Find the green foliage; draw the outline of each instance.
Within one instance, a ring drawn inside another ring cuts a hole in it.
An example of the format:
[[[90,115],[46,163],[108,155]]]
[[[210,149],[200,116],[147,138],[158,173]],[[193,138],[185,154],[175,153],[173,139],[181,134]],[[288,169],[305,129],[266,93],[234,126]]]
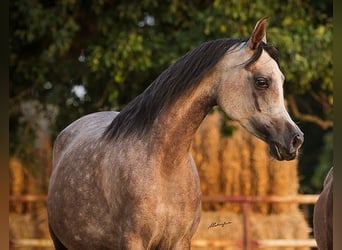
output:
[[[326,134],[325,135],[323,139],[324,141],[324,145],[322,148],[322,152],[319,157],[319,161],[317,166],[315,169],[311,182],[314,188],[319,192],[322,190],[324,180],[331,167],[333,167],[333,133],[331,132]]]
[[[234,132],[239,128],[233,125],[227,123],[230,121],[231,121],[231,119],[221,111],[222,113],[222,123],[220,129],[220,133],[221,131],[222,136],[226,136],[227,137],[232,136]]]
[[[146,0],[138,1],[125,1],[33,0],[29,1],[19,0],[10,3],[10,112],[11,154],[32,154],[25,151],[25,146],[18,147],[22,142],[21,135],[24,124],[19,122],[23,114],[19,104],[36,99],[44,106],[52,105],[58,108],[59,112],[56,121],[50,121],[52,137],[70,122],[86,113],[108,109],[119,109],[125,105],[145,88],[165,69],[179,57],[192,48],[207,40],[223,37],[245,37],[249,35],[257,20],[265,16],[269,16],[268,41],[279,48],[281,56],[280,66],[286,77],[286,93],[295,95],[301,112],[317,115],[322,119],[332,119],[333,86],[332,77],[332,1],[249,1],[245,0],[183,1],[176,0],[168,1]],[[75,85],[83,86],[87,94],[80,99],[72,90]],[[79,60],[80,55],[84,55],[84,60]]]
[[[270,41],[278,47],[282,56],[281,66],[287,78],[288,91],[302,94],[311,89],[311,82],[319,81],[321,90],[332,103],[332,2],[286,1],[288,2],[271,1],[251,3],[250,1],[204,1],[199,4],[195,1],[171,1],[166,3],[161,1],[140,1],[139,4],[127,2],[93,1],[36,1],[14,1],[11,5],[11,35],[10,39],[11,53],[10,61],[12,81],[21,83],[12,89],[12,96],[33,84],[36,92],[47,80],[52,82],[54,87],[61,84],[63,88],[70,89],[76,78],[83,78],[84,82],[79,82],[92,90],[100,84],[102,91],[88,92],[93,103],[104,93],[108,96],[120,97],[126,90],[126,85],[136,85],[136,90],[122,100],[111,100],[100,107],[91,107],[95,109],[103,107],[119,107],[125,104],[146,86],[158,74],[178,57],[203,41],[225,36],[233,37],[248,36],[257,19],[265,16],[269,16],[269,25],[268,34]],[[86,52],[86,67],[80,66],[77,58],[82,49]]]

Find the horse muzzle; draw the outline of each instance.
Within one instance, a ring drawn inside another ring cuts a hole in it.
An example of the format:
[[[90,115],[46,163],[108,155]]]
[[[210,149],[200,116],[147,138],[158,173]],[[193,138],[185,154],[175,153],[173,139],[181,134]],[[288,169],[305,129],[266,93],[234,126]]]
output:
[[[299,128],[292,120],[288,120],[281,118],[268,119],[264,117],[251,117],[249,120],[245,120],[241,123],[247,130],[267,143],[269,146],[270,155],[274,158],[280,161],[287,160],[287,161],[295,159],[298,155],[299,150],[302,145],[304,141],[304,134]]]
[[[270,152],[271,156],[280,161],[287,160],[287,161],[295,159],[298,155],[299,149],[303,143],[304,141],[304,136],[302,132],[298,131],[298,132],[293,134],[289,140],[285,140],[285,142],[288,141],[288,142],[283,144],[278,141],[278,142],[273,140],[268,143],[269,145]]]

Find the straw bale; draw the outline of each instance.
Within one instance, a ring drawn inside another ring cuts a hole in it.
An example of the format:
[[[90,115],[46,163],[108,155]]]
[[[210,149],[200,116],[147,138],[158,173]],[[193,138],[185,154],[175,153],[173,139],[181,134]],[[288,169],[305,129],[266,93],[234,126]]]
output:
[[[20,214],[13,212],[9,214],[9,232],[10,240],[15,239],[49,239],[49,235],[47,213],[46,208],[41,208],[33,210],[29,213]],[[43,247],[45,248],[35,247],[20,247],[21,250],[51,250],[54,248],[49,248]]]
[[[30,214],[24,214],[10,213],[9,216],[9,233],[11,238],[31,238],[35,237],[35,229],[32,225],[33,223],[32,218]]]
[[[11,157],[9,161],[9,173],[10,177],[9,190],[10,195],[15,195],[32,194],[36,193],[37,188],[36,187],[36,181],[30,173],[25,167],[21,160],[15,157]],[[14,211],[22,214],[25,210],[30,209],[31,205],[19,203],[15,204],[11,203],[10,206],[10,211]]]
[[[252,213],[250,218],[251,236],[253,240],[270,239],[308,239],[309,237],[310,230],[301,212],[297,209],[292,211],[291,214],[287,213],[283,213],[271,215],[264,215],[260,213]],[[201,220],[198,229],[195,234],[193,240],[214,240],[237,241],[242,241],[243,237],[243,220],[242,215],[228,211],[207,211],[202,213]],[[234,250],[241,249],[236,246],[231,246],[227,247],[207,247],[206,250]],[[305,250],[310,249],[307,247],[287,247],[283,247],[278,250]],[[213,223],[223,223],[225,222],[230,222],[230,224],[225,224],[224,226],[208,227]],[[205,249],[198,247],[192,247],[193,250],[200,250]],[[274,247],[273,250],[277,250],[279,248]]]
[[[297,160],[280,162],[272,158],[269,153],[267,144],[249,133],[242,128],[235,122],[229,121],[229,125],[233,125],[238,128],[231,137],[223,136],[220,131],[222,120],[222,114],[216,111],[208,115],[200,127],[193,140],[192,151],[193,156],[198,168],[201,182],[201,187],[203,195],[223,194],[228,195],[257,195],[261,196],[272,195],[292,195],[297,194],[298,189]],[[294,204],[274,204],[258,203],[253,205],[253,211],[265,214],[274,213],[279,213],[297,208]],[[204,204],[203,210],[216,210],[225,209],[234,212],[242,211],[240,205],[235,203],[231,204]]]

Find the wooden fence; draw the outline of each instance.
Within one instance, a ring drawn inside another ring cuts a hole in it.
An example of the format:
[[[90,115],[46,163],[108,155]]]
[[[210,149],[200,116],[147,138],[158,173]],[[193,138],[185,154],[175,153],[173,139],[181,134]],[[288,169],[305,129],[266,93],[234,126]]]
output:
[[[250,221],[251,209],[251,203],[263,202],[274,203],[285,203],[308,204],[315,204],[318,198],[318,195],[304,195],[282,196],[237,196],[215,195],[210,196],[202,196],[202,203],[229,202],[242,203],[243,227],[243,239],[240,241],[216,240],[192,240],[192,247],[203,247],[204,249],[208,247],[220,247],[237,246],[245,250],[281,247],[317,247],[315,239],[279,239],[257,240],[252,238]],[[12,248],[19,247],[54,247],[50,239],[10,239],[10,245]],[[10,196],[9,201],[13,203],[21,202],[25,203],[38,202],[45,202],[48,195],[23,195],[21,196]]]
[[[282,196],[237,196],[215,195],[210,196],[206,196],[202,197],[202,202],[211,202],[209,203],[218,202],[234,202],[242,204],[243,226],[243,239],[240,241],[219,241],[197,240],[192,242],[192,246],[201,247],[205,248],[210,246],[217,247],[238,246],[245,250],[259,249],[263,248],[282,247],[317,247],[315,239],[280,239],[258,240],[253,239],[251,233],[251,226],[250,222],[251,210],[251,203],[263,202],[272,203],[285,203],[308,204],[315,204],[318,198],[318,195],[304,195]]]

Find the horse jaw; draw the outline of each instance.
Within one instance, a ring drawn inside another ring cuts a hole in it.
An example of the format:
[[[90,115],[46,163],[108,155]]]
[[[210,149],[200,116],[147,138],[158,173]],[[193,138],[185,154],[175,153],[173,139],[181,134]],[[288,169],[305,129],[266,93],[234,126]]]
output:
[[[299,150],[304,140],[304,134],[294,122],[290,119],[284,119],[284,117],[278,117],[270,119],[264,118],[266,117],[260,118],[255,116],[248,119],[243,120],[239,122],[244,128],[252,134],[264,141],[268,144],[269,148],[270,155],[274,158],[280,161],[287,160],[287,161],[295,159],[298,155]]]

